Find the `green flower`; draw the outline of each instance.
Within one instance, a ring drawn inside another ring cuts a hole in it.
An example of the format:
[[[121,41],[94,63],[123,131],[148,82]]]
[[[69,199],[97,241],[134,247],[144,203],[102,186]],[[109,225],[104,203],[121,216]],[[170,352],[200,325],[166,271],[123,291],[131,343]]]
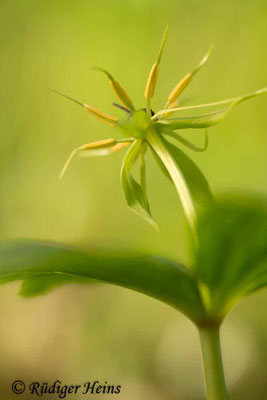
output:
[[[196,218],[207,206],[213,199],[207,182],[201,171],[185,153],[166,139],[171,137],[181,144],[194,151],[205,151],[208,145],[207,133],[205,130],[205,144],[203,148],[199,148],[180,135],[176,131],[180,129],[207,129],[221,122],[235,106],[246,100],[267,92],[266,88],[241,96],[213,103],[179,108],[178,99],[192,79],[207,61],[212,50],[212,46],[194,70],[186,75],[174,88],[170,94],[164,108],[155,114],[151,108],[151,100],[154,94],[163,50],[167,35],[167,27],[163,36],[158,56],[150,72],[145,90],[146,108],[136,109],[132,101],[125,91],[109,72],[99,69],[106,74],[121,104],[113,104],[125,112],[126,117],[120,120],[83,103],[57,92],[81,105],[90,113],[104,122],[116,128],[125,135],[120,139],[109,139],[83,145],[73,150],[62,170],[60,177],[62,178],[72,158],[77,153],[100,156],[107,155],[128,147],[121,167],[121,182],[128,205],[136,212],[156,227],[158,226],[152,217],[146,191],[146,167],[145,154],[148,148],[151,150],[163,172],[165,172],[174,184],[182,203],[186,216],[194,233]],[[212,112],[203,113],[189,117],[169,118],[173,113],[191,110],[213,108]],[[140,171],[139,183],[132,175],[133,166],[139,161]]]

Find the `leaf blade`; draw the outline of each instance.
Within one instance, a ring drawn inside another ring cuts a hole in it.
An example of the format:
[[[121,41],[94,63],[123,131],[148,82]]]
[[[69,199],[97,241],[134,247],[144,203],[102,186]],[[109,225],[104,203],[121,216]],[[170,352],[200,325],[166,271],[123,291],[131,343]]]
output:
[[[196,253],[195,270],[197,278],[206,286],[210,293],[212,307],[211,312],[223,315],[239,300],[243,297],[267,285],[267,208],[265,203],[258,200],[245,198],[241,199],[234,199],[219,203],[215,205],[204,215],[200,219],[197,225],[197,229],[199,240],[199,247]]]
[[[91,282],[91,279],[124,287],[145,294],[169,304],[182,312],[192,320],[197,321],[204,318],[204,311],[196,283],[190,270],[170,260],[157,257],[134,254],[123,254],[107,253],[103,256],[103,252],[91,254],[66,246],[47,242],[23,240],[0,241],[0,284],[16,280],[25,280],[49,275],[54,276],[63,275],[77,282],[77,279],[86,282]],[[35,279],[36,285],[39,279]]]

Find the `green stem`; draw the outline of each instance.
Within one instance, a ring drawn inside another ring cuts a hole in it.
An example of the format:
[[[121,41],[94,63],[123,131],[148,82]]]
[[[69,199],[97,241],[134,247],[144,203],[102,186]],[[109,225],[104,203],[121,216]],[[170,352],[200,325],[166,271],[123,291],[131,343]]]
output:
[[[220,339],[219,326],[211,326],[209,327],[200,327],[199,330],[202,352],[205,375],[206,383],[207,396],[207,400],[227,400],[228,398],[225,382],[223,366],[220,343]]]

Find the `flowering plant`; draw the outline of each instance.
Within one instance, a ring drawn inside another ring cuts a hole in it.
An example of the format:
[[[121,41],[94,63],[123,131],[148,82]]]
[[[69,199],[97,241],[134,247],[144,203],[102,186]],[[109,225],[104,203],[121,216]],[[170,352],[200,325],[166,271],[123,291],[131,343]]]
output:
[[[167,140],[168,136],[193,151],[200,152],[207,150],[208,144],[207,129],[221,122],[234,107],[244,101],[267,92],[267,88],[261,89],[245,95],[207,104],[179,107],[178,99],[188,85],[208,60],[213,48],[211,45],[206,54],[192,72],[186,74],[171,91],[164,109],[154,113],[151,107],[151,99],[153,98],[159,72],[161,59],[167,36],[168,29],[166,27],[162,40],[159,52],[156,61],[153,65],[148,78],[145,90],[146,108],[136,109],[132,101],[126,92],[107,70],[98,69],[106,74],[116,95],[122,104],[112,103],[117,107],[121,109],[126,113],[127,117],[120,120],[101,111],[87,104],[84,104],[61,93],[57,92],[82,106],[91,114],[107,124],[120,130],[125,136],[119,140],[114,138],[81,145],[72,151],[70,156],[64,166],[60,176],[62,178],[71,160],[75,154],[101,156],[108,155],[128,147],[121,169],[121,181],[127,203],[132,209],[157,228],[156,223],[152,217],[146,190],[146,166],[145,155],[147,148],[151,150],[161,168],[173,182],[180,198],[188,221],[193,232],[197,215],[212,201],[212,196],[207,182],[203,174],[190,158],[179,148]],[[198,147],[178,133],[177,130],[190,129],[205,129],[205,143],[203,148]],[[207,108],[217,108],[211,112],[203,113],[189,117],[170,118],[171,115],[177,112],[197,110]],[[140,161],[140,183],[134,179],[131,172],[137,161]]]
[[[175,131],[183,129],[207,129],[221,122],[235,106],[246,100],[267,92],[266,88],[241,96],[213,103],[186,107],[179,107],[178,99],[186,87],[208,59],[212,47],[195,69],[186,75],[173,89],[163,110],[154,113],[151,107],[167,32],[167,29],[164,34],[159,53],[150,73],[145,91],[146,108],[136,110],[131,100],[119,83],[108,72],[104,71],[122,105],[114,104],[127,114],[126,118],[120,120],[100,111],[89,105],[73,100],[82,106],[91,114],[108,124],[119,129],[125,136],[121,139],[110,139],[82,145],[72,152],[61,173],[62,177],[70,161],[76,153],[103,156],[128,147],[121,169],[121,180],[127,202],[137,213],[156,226],[151,214],[146,191],[145,151],[150,148],[160,166],[175,185],[191,228],[194,240],[192,264],[190,269],[166,258],[142,255],[86,252],[75,249],[68,246],[38,241],[0,241],[0,284],[15,280],[23,280],[21,295],[28,296],[42,294],[61,284],[71,282],[90,282],[90,279],[111,283],[149,295],[172,306],[184,314],[197,326],[200,336],[207,390],[207,400],[227,400],[227,395],[222,360],[219,331],[222,323],[229,310],[242,298],[267,285],[267,213],[266,202],[244,198],[218,202],[213,201],[208,184],[202,173],[189,157],[179,148],[166,139],[170,137],[194,151],[204,151],[209,143],[205,132],[205,145],[200,149]],[[215,106],[215,111],[200,114],[188,117],[170,118],[171,113],[203,109]],[[138,160],[140,164],[140,183],[133,177],[132,170]]]

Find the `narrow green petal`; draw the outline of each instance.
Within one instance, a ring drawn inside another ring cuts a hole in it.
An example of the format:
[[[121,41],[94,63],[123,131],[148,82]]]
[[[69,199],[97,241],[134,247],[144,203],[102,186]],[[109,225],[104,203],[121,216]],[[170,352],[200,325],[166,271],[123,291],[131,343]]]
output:
[[[157,120],[159,116],[164,115],[170,113],[206,108],[216,107],[220,105],[229,105],[226,107],[218,110],[212,113],[206,114],[202,114],[198,116],[182,118],[172,118],[168,121],[173,121],[177,120],[182,122],[183,120],[190,121],[191,119],[206,118],[207,116],[211,116],[211,119],[219,118],[219,114],[227,113],[229,111],[235,106],[247,100],[267,93],[267,87],[255,91],[241,96],[216,102],[198,105],[182,107],[173,108],[165,109],[161,110],[154,115],[151,119],[155,121]],[[160,123],[164,123],[163,119]],[[215,116],[218,112],[217,117]],[[208,126],[203,126],[206,127]]]
[[[157,127],[158,127],[164,131],[168,132],[177,129],[198,129],[209,128],[219,123],[223,120],[233,107],[233,105],[222,109],[211,113],[207,113],[192,117],[170,118],[167,120],[162,120],[155,123]]]
[[[136,213],[144,218],[153,226],[158,230],[158,225],[154,220],[151,215],[150,209],[147,197],[142,187],[132,176],[131,172],[138,158],[143,150],[143,144],[142,140],[135,140],[130,147],[127,152],[124,158],[121,171],[121,181],[125,196],[128,206],[132,208]]]
[[[205,208],[210,202],[212,198],[207,182],[202,174],[195,164],[185,154],[170,143],[167,142],[159,133],[152,132],[147,135],[147,140],[151,147],[156,152],[158,157],[157,161],[161,160],[162,163],[168,172],[174,184],[180,198],[186,216],[196,243],[197,243],[197,239],[195,231],[195,225],[197,216],[201,209]]]
[[[183,137],[176,132],[167,132],[166,135],[167,135],[174,138],[175,139],[191,150],[197,152],[203,152],[207,150],[209,142],[208,139],[207,129],[205,132],[205,142],[203,147],[196,146],[196,145],[192,143],[188,140]]]
[[[146,163],[145,156],[147,144],[145,142],[143,145],[143,149],[141,150],[140,157],[140,183],[143,190],[146,195]]]
[[[195,234],[195,224],[197,216],[205,210],[212,200],[212,196],[207,181],[201,172],[191,159],[184,154],[180,149],[168,142],[159,134],[150,134],[147,139],[152,148],[157,154],[157,161],[163,164],[171,178],[175,186],[183,206],[187,218],[196,242],[197,242]]]

